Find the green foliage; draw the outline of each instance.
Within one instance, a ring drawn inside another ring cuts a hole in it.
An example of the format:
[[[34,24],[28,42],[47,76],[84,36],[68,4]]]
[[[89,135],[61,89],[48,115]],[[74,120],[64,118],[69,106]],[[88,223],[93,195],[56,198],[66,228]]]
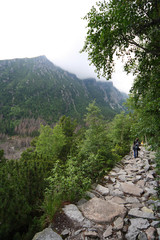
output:
[[[103,120],[100,110],[96,105],[95,101],[88,105],[85,121],[87,126],[86,130],[82,132],[82,135],[74,135],[74,139],[72,142],[74,146],[75,151],[71,151],[67,156],[67,161],[62,163],[60,160],[55,163],[51,176],[47,179],[48,185],[46,192],[46,200],[45,204],[44,209],[53,208],[50,211],[46,210],[45,215],[46,219],[52,219],[54,213],[59,206],[59,202],[63,203],[65,201],[76,201],[81,198],[84,194],[89,188],[91,184],[101,178],[106,171],[112,168],[117,160],[117,156],[111,152],[111,145],[108,139],[107,132],[107,128]],[[50,199],[55,199],[54,205],[50,203]],[[58,201],[56,199],[60,199]]]
[[[63,132],[62,128],[58,123],[52,130],[48,125],[46,126],[41,125],[40,134],[40,135],[36,143],[36,150],[35,150],[38,156],[43,158],[44,159],[51,159],[54,161],[59,158],[59,154],[60,154],[66,142],[65,136]]]
[[[63,161],[65,161],[67,156],[72,150],[74,142],[75,135],[75,131],[77,126],[77,121],[75,120],[72,121],[70,117],[68,117],[64,116],[60,118],[59,124],[62,129],[63,133],[65,136],[65,144],[62,149],[61,151],[60,158],[65,160]]]
[[[20,160],[1,161],[0,176],[0,185],[3,186],[0,190],[1,197],[0,201],[1,213],[0,215],[1,225],[0,235],[4,240],[15,239],[29,240],[33,237],[34,233],[51,222],[56,212],[66,201],[73,202],[78,201],[90,187],[92,183],[98,181],[104,175],[106,171],[110,170],[119,159],[121,154],[120,147],[123,148],[122,142],[118,149],[116,144],[120,144],[116,139],[122,137],[125,144],[127,140],[127,131],[129,131],[130,121],[123,113],[115,119],[111,129],[104,121],[100,110],[94,101],[89,104],[85,118],[86,128],[76,129],[76,122],[67,117],[63,116],[53,129],[47,125],[41,127],[39,136],[32,141],[32,146],[23,153]],[[113,125],[117,128],[115,132]],[[118,131],[118,127],[122,130]],[[115,146],[115,151],[112,150]]]
[[[153,108],[157,106],[153,106],[152,111],[149,106],[153,105],[152,104],[152,101],[145,104],[144,104],[143,100],[137,104],[135,101],[135,96],[132,94],[128,100],[127,102],[128,109],[132,110],[130,113],[130,115],[133,120],[133,122],[131,128],[131,136],[134,138],[138,137],[150,145],[152,145],[152,148],[156,150],[157,149],[160,147],[160,139],[159,135],[160,131],[159,124],[159,111],[154,111]]]
[[[44,179],[45,177],[49,176],[49,172],[51,167],[53,167],[53,164],[47,162],[39,159],[33,158],[33,154],[28,153],[28,157],[26,152],[25,156],[27,160],[22,158],[19,161],[15,160],[4,161],[0,163],[0,187],[1,185],[0,192],[1,197],[0,200],[0,218],[1,224],[0,233],[0,237],[5,240],[13,239],[14,234],[18,234],[22,237],[20,238],[26,240],[30,240],[37,229],[41,227],[37,220],[35,222],[35,216],[40,214],[39,208],[43,200],[44,194],[44,190],[46,186]],[[33,229],[33,221],[35,227],[36,229]],[[23,234],[27,232],[27,235],[26,235]],[[27,238],[27,236],[31,236]]]
[[[42,226],[45,227],[50,223],[51,223],[53,219],[55,214],[59,209],[62,203],[62,198],[61,194],[53,193],[55,194],[51,193],[46,193],[45,196],[44,201],[41,206],[44,213],[41,217],[40,221]]]
[[[0,160],[3,160],[4,158],[4,150],[2,148],[0,151]]]
[[[61,116],[59,123],[62,128],[63,132],[64,133],[66,137],[72,137],[74,133],[75,129],[77,125],[77,124],[76,120],[73,121],[72,122],[70,117],[63,116],[62,118]]]
[[[112,151],[116,154],[117,154],[123,157],[125,155],[129,153],[130,149],[130,147],[133,137],[131,133],[131,129],[134,122],[132,118],[129,114],[125,114],[124,112],[121,112],[121,114],[116,115],[110,125],[109,136],[110,140],[112,143],[112,147],[113,147]]]

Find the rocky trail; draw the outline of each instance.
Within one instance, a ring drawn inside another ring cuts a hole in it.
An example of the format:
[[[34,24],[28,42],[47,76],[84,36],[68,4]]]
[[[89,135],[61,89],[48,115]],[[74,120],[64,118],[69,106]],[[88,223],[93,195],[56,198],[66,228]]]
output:
[[[154,157],[154,153],[146,150],[142,146],[138,158],[134,159],[132,153],[124,157],[120,164],[113,169],[107,176],[105,176],[102,183],[97,185],[93,185],[92,189],[85,195],[91,200],[82,199],[76,204],[71,204],[65,205],[61,212],[55,216],[53,223],[47,228],[41,232],[36,234],[33,240],[63,240],[61,239],[70,240],[92,240],[99,239],[104,240],[108,239],[115,240],[156,240],[160,239],[160,203],[157,199],[156,187],[158,186],[158,181],[156,177]]]

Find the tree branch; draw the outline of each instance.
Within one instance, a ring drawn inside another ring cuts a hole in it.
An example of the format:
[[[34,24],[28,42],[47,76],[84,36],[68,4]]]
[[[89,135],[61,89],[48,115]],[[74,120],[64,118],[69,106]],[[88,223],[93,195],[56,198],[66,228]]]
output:
[[[160,53],[152,50],[150,50],[142,46],[135,41],[134,40],[130,40],[125,37],[124,36],[124,40],[128,42],[129,44],[134,45],[141,49],[143,49],[145,52],[150,53],[153,55],[158,56],[160,56]]]

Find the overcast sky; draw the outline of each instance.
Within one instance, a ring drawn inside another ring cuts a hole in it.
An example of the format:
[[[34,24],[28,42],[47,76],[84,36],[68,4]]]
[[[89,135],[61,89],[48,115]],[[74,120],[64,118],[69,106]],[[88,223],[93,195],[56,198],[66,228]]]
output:
[[[89,61],[87,59],[87,54],[85,53],[80,54],[79,52],[83,47],[87,30],[86,28],[87,22],[82,19],[96,2],[96,0],[0,0],[0,60],[7,59],[30,57],[35,57],[40,55],[44,55],[56,65],[57,65],[64,69],[76,74],[79,78],[96,77],[94,71],[94,67],[89,65]],[[115,87],[124,92],[128,93],[131,87],[133,79],[132,75],[126,75],[123,71],[122,63],[118,61],[116,68],[116,73],[113,74],[112,80]]]

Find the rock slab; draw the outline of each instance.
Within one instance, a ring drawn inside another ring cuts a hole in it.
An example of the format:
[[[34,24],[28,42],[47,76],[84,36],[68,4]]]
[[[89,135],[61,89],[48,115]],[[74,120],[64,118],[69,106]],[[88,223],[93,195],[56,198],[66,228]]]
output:
[[[50,228],[48,228],[44,229],[44,230],[40,232],[35,234],[34,238],[31,240],[62,240],[62,238]]]
[[[129,194],[136,196],[141,196],[142,192],[143,194],[143,189],[138,187],[138,186],[135,185],[131,183],[121,183],[121,187],[124,193]]]
[[[77,206],[73,204],[68,204],[70,205],[66,205],[63,209],[64,213],[71,219],[74,221],[76,221],[80,223],[84,220],[84,217],[83,217],[81,212],[79,210]]]
[[[113,203],[109,202],[111,201],[107,201],[95,197],[89,201],[80,206],[82,212],[85,217],[92,221],[99,223],[107,223],[112,221],[116,217],[120,217],[118,216],[124,217],[126,213],[126,208],[123,206]]]
[[[139,209],[135,208],[131,209],[128,213],[129,216],[140,218],[151,219],[154,219],[152,220],[156,219],[154,215],[151,213],[140,211]]]

